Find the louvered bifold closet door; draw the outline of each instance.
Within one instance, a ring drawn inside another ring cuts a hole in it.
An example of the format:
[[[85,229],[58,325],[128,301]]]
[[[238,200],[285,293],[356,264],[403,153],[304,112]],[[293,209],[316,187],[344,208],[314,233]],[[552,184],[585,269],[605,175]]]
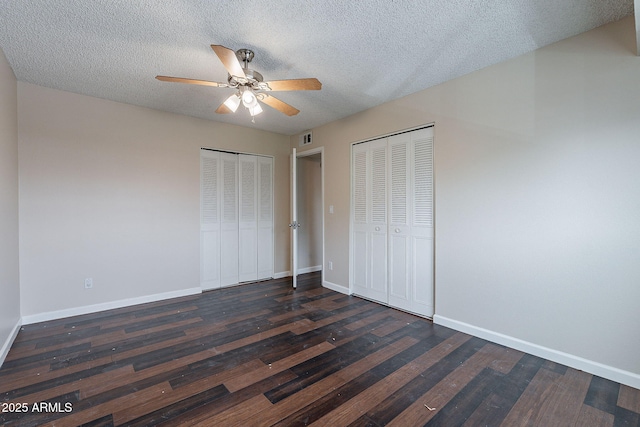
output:
[[[273,198],[273,159],[268,157],[257,157],[258,173],[258,205],[257,203],[258,211],[257,218],[258,222],[257,239],[257,261],[258,279],[272,278],[274,274],[274,243]]]
[[[434,140],[433,127],[419,130],[411,133],[413,175],[411,228],[411,266],[412,286],[411,311],[429,317],[434,316],[434,215],[433,211],[434,189],[434,169],[433,164]]]
[[[220,161],[218,152],[202,150],[200,159],[201,165],[201,184],[200,197],[201,207],[200,230],[201,249],[200,260],[201,289],[212,289],[220,287],[220,209],[219,198],[221,181],[220,176]]]
[[[389,198],[390,216],[388,229],[389,243],[389,305],[406,310],[411,310],[411,292],[412,282],[410,261],[412,256],[410,243],[411,235],[410,219],[412,212],[411,154],[411,133],[403,133],[389,137],[389,150],[390,154],[389,169]]]
[[[387,189],[386,179],[387,145],[386,140],[378,140],[355,145],[353,149],[353,234],[352,238],[353,246],[353,275],[352,280],[354,293],[381,302],[387,302]]]
[[[434,239],[433,216],[433,127],[428,127],[354,145],[352,149],[352,210],[351,283],[353,293],[408,311],[431,318],[434,313]]]
[[[257,204],[258,200],[257,193],[257,156],[239,154],[238,158],[239,162],[239,282],[254,281],[258,279],[257,260]]]
[[[433,317],[433,266],[434,262],[433,243],[433,128],[426,128],[389,137],[389,147],[390,157],[389,166],[390,218],[388,230],[389,242],[389,305],[429,317]]]
[[[238,208],[238,155],[230,153],[220,152],[221,180],[222,187],[220,196],[221,208],[221,239],[220,264],[221,276],[220,278],[222,287],[236,284],[239,282],[239,231]]]

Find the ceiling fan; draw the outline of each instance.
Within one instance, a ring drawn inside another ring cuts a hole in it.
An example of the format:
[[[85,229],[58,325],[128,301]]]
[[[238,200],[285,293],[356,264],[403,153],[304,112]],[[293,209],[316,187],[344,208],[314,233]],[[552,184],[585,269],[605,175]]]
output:
[[[289,116],[293,116],[299,113],[298,109],[272,96],[267,92],[276,91],[320,90],[322,85],[316,78],[264,81],[261,74],[248,67],[254,56],[254,52],[249,49],[240,49],[235,52],[230,49],[220,45],[210,45],[228,72],[227,83],[157,75],[156,79],[168,82],[175,82],[225,88],[226,86],[237,90],[229,97],[214,111],[220,114],[226,114],[235,112],[241,103],[247,108],[252,116],[259,114],[263,111],[260,105],[259,101]]]

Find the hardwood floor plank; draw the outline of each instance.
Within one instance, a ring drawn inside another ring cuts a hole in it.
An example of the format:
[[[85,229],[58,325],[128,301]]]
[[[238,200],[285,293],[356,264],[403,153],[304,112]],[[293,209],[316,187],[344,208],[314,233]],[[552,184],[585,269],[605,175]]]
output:
[[[378,349],[387,345],[384,341],[371,335],[359,338],[345,345],[340,347],[340,351],[330,351],[298,365],[291,369],[297,375],[296,379],[269,391],[266,396],[272,403],[276,403],[281,400],[314,383],[334,373],[359,360]]]
[[[164,392],[170,388],[169,383],[162,383],[144,390],[136,391],[104,403],[93,406],[88,406],[82,405],[77,409],[74,405],[74,411],[70,414],[57,420],[53,423],[44,424],[59,427],[75,427],[82,424],[91,422],[99,418],[112,414],[117,411],[122,411],[159,398]],[[118,422],[114,422],[116,426]]]
[[[614,414],[603,411],[600,410],[588,405],[583,405],[577,418],[575,423],[575,427],[613,427],[615,418]]]
[[[391,319],[383,325],[377,326],[372,330],[372,333],[379,337],[383,337],[388,335],[401,329],[406,325],[406,321],[396,320]]]
[[[371,366],[375,366],[400,353],[416,343],[416,340],[408,337],[390,344],[347,366],[334,373],[315,382],[273,405],[269,411],[263,413],[257,424],[259,426],[271,426],[292,414],[315,402],[319,398],[331,392],[368,371]]]
[[[113,380],[121,382],[125,379],[130,379],[134,369],[130,366],[125,366],[115,370],[92,376],[88,379],[79,378],[78,380],[53,387],[43,389],[33,393],[20,396],[13,400],[30,404],[49,400],[57,396],[77,392],[80,398],[87,397],[82,393],[82,389],[88,387],[93,388],[93,385],[100,384]]]
[[[469,359],[487,343],[477,338],[470,338],[463,343],[448,354],[440,359],[421,375],[416,377],[405,386],[402,391],[391,394],[383,403],[379,405],[373,410],[367,413],[367,417],[379,424],[388,424],[397,416],[412,405],[425,391],[433,387],[454,370]],[[435,417],[442,415],[442,411],[446,411],[447,405],[436,413]],[[465,387],[459,392],[462,393],[467,388]],[[456,425],[454,422],[447,425]],[[480,376],[479,374],[473,381]]]
[[[229,394],[209,404],[205,404],[171,420],[167,425],[195,425],[204,421],[211,422],[217,415],[236,407],[236,406],[245,404],[245,402],[258,396],[263,395],[265,391],[270,389],[278,384],[291,379],[293,375],[290,371],[283,371],[263,380],[253,384],[238,391]],[[230,425],[239,425],[232,422]]]
[[[621,407],[617,407],[616,410],[614,422],[614,427],[640,426],[640,414],[628,410]]]
[[[264,411],[269,410],[272,405],[264,395],[260,394],[222,412],[213,417],[202,420],[194,424],[182,424],[185,426],[206,427],[215,426],[247,426],[254,425],[255,420]]]
[[[507,350],[488,343],[471,357],[457,367],[450,373],[419,397],[387,425],[399,427],[424,424],[437,414],[438,410],[442,408],[474,378],[483,370],[488,367]],[[432,363],[424,365],[425,371],[446,354],[444,354]],[[471,338],[465,335],[466,340]]]
[[[275,361],[255,370],[233,378],[224,383],[225,387],[232,393],[278,373],[296,366],[301,363],[320,355],[335,348],[336,347],[326,342],[322,343],[301,351],[295,353],[278,361]]]
[[[163,390],[161,395],[145,401],[138,401],[137,405],[120,410],[114,411],[112,415],[115,425],[140,426],[145,426],[154,425],[168,417],[175,417],[192,409],[214,401],[221,398],[229,393],[224,386],[220,385],[200,391],[196,389],[183,388],[177,391],[171,389]]]
[[[548,399],[555,381],[559,379],[562,375],[554,371],[542,368],[538,372],[532,379],[530,383],[518,399],[507,416],[499,426],[503,427],[533,426],[536,415],[541,411],[542,404]]]
[[[615,414],[620,388],[620,384],[594,375],[592,376],[590,384],[584,400],[584,404],[588,405],[611,414]]]
[[[50,364],[52,370],[58,370],[66,367],[101,358],[109,355],[113,357],[123,353],[130,355],[140,354],[146,351],[147,347],[156,344],[161,344],[176,338],[180,338],[185,336],[184,332],[179,328],[173,330],[147,334],[138,337],[128,338],[117,342],[109,343],[94,347],[91,347],[90,351],[83,351],[87,348],[83,348],[77,352],[65,354],[56,360],[52,360]]]
[[[640,413],[640,390],[625,385],[621,385],[620,387],[618,400],[617,405],[623,408],[633,412]]]
[[[542,404],[539,411],[534,419],[535,425],[557,425],[560,421],[569,425],[574,425],[579,415],[581,409],[591,381],[592,375],[573,369],[568,369],[565,375],[558,378],[552,386],[548,397]]]
[[[0,370],[0,405],[20,402],[39,405],[24,412],[0,412],[0,424],[8,426],[150,426],[229,425],[288,426],[313,424],[320,426],[444,425],[448,427],[489,425],[516,426],[640,426],[640,391],[434,324],[428,320],[356,297],[337,293],[321,286],[321,271],[299,276],[298,289],[291,288],[291,277],[248,284],[173,299],[23,326]],[[72,405],[71,412],[59,411],[63,404]]]
[[[114,427],[112,415],[108,415],[103,417],[102,417],[87,423],[82,424],[80,427]]]
[[[400,390],[409,382],[467,341],[471,337],[463,334],[457,334],[451,338],[437,345],[376,383],[318,419],[311,425],[349,425],[357,419],[379,405],[392,394]],[[406,422],[401,419],[399,426],[419,425],[415,422]]]

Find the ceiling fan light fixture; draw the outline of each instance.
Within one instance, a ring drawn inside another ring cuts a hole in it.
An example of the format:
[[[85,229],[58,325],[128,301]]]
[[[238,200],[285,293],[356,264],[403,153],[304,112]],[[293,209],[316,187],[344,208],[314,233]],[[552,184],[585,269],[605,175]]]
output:
[[[253,107],[248,107],[249,111],[251,116],[254,116],[260,114],[263,110],[257,101]]]
[[[224,101],[224,105],[232,111],[232,112],[236,112],[237,109],[240,104],[241,100],[238,94],[233,94]]]
[[[315,78],[311,78],[265,81],[260,73],[248,67],[255,54],[249,49],[240,49],[235,52],[228,48],[221,45],[211,45],[211,47],[228,73],[227,83],[168,76],[155,76],[158,80],[168,82],[175,82],[223,88],[234,88],[236,93],[230,96],[215,110],[215,114],[222,114],[235,113],[241,103],[248,109],[252,117],[262,112],[261,101],[276,110],[289,116],[293,116],[301,112],[288,104],[262,91],[282,91],[321,90],[322,84]]]
[[[250,109],[255,107],[258,103],[257,99],[255,95],[251,89],[245,88],[245,89],[242,94],[242,102],[245,107]]]

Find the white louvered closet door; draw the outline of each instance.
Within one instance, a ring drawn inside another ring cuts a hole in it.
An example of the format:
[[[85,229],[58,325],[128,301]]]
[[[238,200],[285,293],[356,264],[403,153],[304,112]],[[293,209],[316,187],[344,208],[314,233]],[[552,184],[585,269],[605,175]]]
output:
[[[354,293],[405,310],[429,317],[434,315],[433,185],[433,127],[396,135],[383,139],[358,144],[353,147],[352,171],[353,175],[352,204],[352,289]]]
[[[387,277],[387,236],[386,165],[387,153],[386,140],[377,140],[353,146],[353,280],[354,292],[365,297],[382,302],[388,302]]]
[[[231,153],[219,152],[220,157],[222,189],[220,198],[221,204],[221,235],[220,268],[221,272],[220,279],[222,287],[237,284],[239,281],[239,230],[238,207],[238,156]]]
[[[412,143],[412,164],[413,168],[412,205],[413,212],[411,218],[411,258],[412,294],[410,311],[430,317],[434,316],[434,216],[433,212],[434,190],[434,174],[433,159],[434,143],[433,128],[426,128],[411,133]]]
[[[411,276],[410,272],[411,248],[410,240],[411,236],[410,217],[412,213],[411,206],[412,202],[411,191],[412,183],[410,177],[411,172],[410,153],[410,143],[411,139],[409,132],[389,137],[390,160],[389,165],[390,195],[389,199],[390,215],[389,226],[387,230],[389,238],[389,304],[405,310],[411,310]]]
[[[238,154],[239,168],[239,282],[254,281],[258,279],[257,258],[257,248],[258,238],[257,217],[258,211],[257,206],[258,200],[257,187],[258,165],[257,156]]]
[[[228,153],[202,149],[201,156],[201,286],[205,290],[274,277],[273,159],[269,157]]]
[[[273,159],[265,157],[257,157],[258,173],[258,183],[257,187],[258,191],[257,238],[257,261],[258,279],[271,278],[274,274],[274,247],[273,192]]]
[[[434,259],[433,246],[433,128],[428,128],[392,136],[389,140],[390,159],[389,168],[390,196],[389,200],[390,212],[390,220],[388,229],[389,243],[389,305],[429,317],[433,317],[433,263]]]
[[[219,204],[220,184],[219,152],[201,151],[201,191],[200,196],[201,200],[200,237],[200,267],[201,287],[206,290],[220,287],[220,208]]]

